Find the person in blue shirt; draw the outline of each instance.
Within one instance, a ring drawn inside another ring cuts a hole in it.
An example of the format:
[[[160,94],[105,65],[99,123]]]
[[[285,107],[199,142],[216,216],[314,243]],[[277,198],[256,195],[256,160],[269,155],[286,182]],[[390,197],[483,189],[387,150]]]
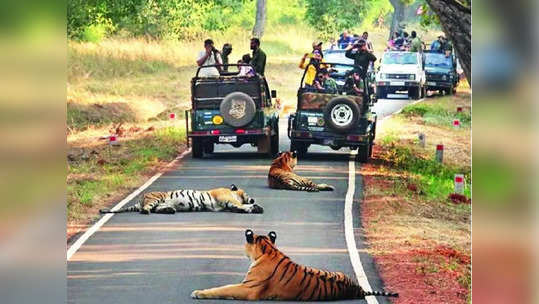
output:
[[[350,36],[349,35],[347,31],[345,29],[341,35],[338,41],[338,44],[339,48],[344,49],[350,45],[352,41],[352,37]]]
[[[438,39],[433,41],[430,47],[430,50],[434,52],[441,53],[443,52],[442,45],[443,47],[443,36],[441,35],[437,37],[439,38]]]

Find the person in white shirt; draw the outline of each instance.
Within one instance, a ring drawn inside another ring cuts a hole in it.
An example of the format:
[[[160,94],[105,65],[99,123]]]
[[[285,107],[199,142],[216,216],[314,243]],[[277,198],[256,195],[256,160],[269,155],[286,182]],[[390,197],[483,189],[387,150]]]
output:
[[[200,52],[199,53],[196,62],[199,67],[203,66],[214,65],[222,65],[222,61],[220,53],[214,46],[214,42],[210,39],[206,39],[204,42],[204,46],[205,50]],[[220,73],[221,67],[209,67],[207,68],[201,68],[199,72],[199,77],[219,77]]]

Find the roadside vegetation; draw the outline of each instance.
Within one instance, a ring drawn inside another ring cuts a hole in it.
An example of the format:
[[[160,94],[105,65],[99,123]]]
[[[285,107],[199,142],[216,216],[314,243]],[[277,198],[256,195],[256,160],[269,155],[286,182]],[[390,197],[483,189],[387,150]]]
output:
[[[385,120],[379,130],[372,162],[362,167],[361,172],[365,178],[365,198],[362,208],[362,219],[369,245],[369,251],[375,258],[387,289],[401,294],[393,303],[468,303],[470,299],[471,281],[471,183],[470,98],[469,89],[461,87],[457,95],[432,98],[404,108],[401,113]],[[464,174],[466,183],[463,195],[454,195],[454,174]],[[435,161],[436,144],[443,144],[445,149],[443,164]],[[422,148],[418,138],[419,132],[426,135],[426,145]],[[463,124],[456,130],[452,125],[453,118],[459,118]],[[463,107],[463,113],[457,113],[457,107]]]

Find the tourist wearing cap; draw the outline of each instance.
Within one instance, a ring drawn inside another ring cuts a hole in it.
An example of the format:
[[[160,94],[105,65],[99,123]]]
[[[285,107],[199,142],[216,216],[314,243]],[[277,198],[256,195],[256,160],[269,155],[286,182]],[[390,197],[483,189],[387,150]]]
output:
[[[300,62],[299,68],[303,69],[307,69],[304,81],[306,90],[316,91],[316,87],[314,86],[314,82],[316,78],[318,71],[322,68],[326,68],[326,64],[323,64],[324,60],[322,59],[321,51],[317,50],[313,50],[312,54],[305,53]],[[310,60],[308,64],[305,63],[308,56]]]
[[[320,41],[320,40],[316,40],[312,43],[313,53],[315,52],[313,51],[319,51],[320,55],[321,53],[321,55],[323,59],[323,55],[322,48],[323,42]]]

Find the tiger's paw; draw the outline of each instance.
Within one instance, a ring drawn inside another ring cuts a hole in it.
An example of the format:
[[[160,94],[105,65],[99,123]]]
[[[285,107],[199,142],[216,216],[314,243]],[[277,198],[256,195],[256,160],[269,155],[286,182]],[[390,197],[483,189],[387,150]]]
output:
[[[203,299],[205,298],[203,294],[203,290],[194,290],[191,294],[191,298],[196,299]]]
[[[143,214],[149,215],[150,211],[145,209],[141,209],[140,213]]]
[[[319,184],[317,188],[321,191],[334,191],[335,189],[335,187],[327,184]]]
[[[253,205],[250,210],[250,213],[258,214],[262,214],[264,211],[263,207],[259,206],[260,205],[253,204]]]

